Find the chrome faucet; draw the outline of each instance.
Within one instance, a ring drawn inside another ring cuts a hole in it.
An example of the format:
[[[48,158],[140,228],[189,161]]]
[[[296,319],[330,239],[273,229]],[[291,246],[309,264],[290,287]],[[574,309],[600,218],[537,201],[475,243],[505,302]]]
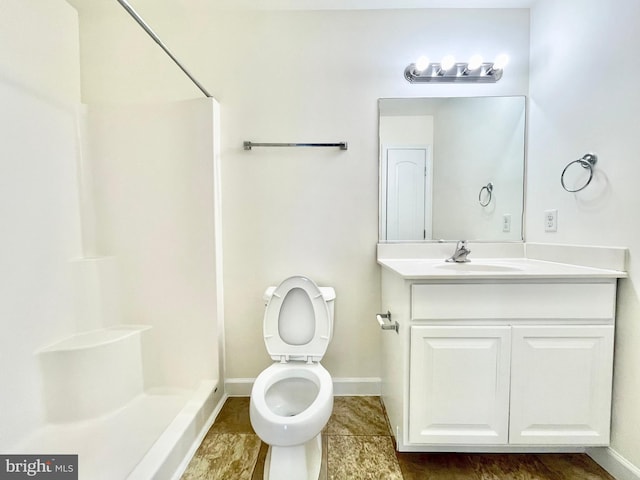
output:
[[[463,263],[471,261],[466,258],[471,252],[467,247],[467,240],[462,240],[457,243],[456,249],[452,256],[446,259],[445,261],[448,262]]]

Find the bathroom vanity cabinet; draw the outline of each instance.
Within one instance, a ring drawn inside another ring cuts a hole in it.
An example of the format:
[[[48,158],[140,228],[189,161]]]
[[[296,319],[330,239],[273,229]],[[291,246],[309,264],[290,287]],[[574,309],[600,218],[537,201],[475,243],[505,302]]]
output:
[[[382,330],[382,398],[400,451],[524,451],[528,449],[563,448],[608,445],[609,438],[617,277],[625,273],[578,267],[571,267],[553,271],[553,263],[524,261],[519,269],[489,274],[490,269],[430,275],[428,267],[422,275],[382,261],[382,304],[399,330]],[[526,275],[530,266],[534,274]]]

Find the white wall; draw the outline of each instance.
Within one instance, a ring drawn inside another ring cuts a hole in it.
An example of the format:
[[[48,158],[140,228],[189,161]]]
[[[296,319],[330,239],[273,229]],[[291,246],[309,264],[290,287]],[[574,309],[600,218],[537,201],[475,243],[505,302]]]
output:
[[[270,363],[262,341],[263,290],[289,275],[303,272],[321,284],[334,286],[337,290],[335,336],[323,363],[335,377],[375,377],[379,375],[379,329],[373,315],[379,310],[380,281],[374,253],[378,235],[378,166],[377,101],[378,97],[524,94],[528,91],[529,10],[278,11],[215,11],[196,6],[187,9],[181,3],[140,0],[135,7],[169,47],[221,103],[222,122],[224,273],[227,377],[254,377]],[[82,82],[85,103],[193,98],[198,92],[121,9],[110,4],[102,9],[94,4],[81,8]],[[402,73],[406,65],[425,52],[437,59],[448,52],[463,58],[480,51],[489,58],[505,50],[512,56],[510,67],[499,84],[467,86],[407,84]],[[243,152],[242,141],[349,141],[349,150],[259,149]]]
[[[34,351],[72,332],[75,328],[70,260],[81,255],[81,242],[77,177],[77,131],[76,112],[80,93],[77,13],[63,0],[2,0],[0,7],[0,140],[0,220],[2,227],[0,238],[0,375],[0,451],[7,451],[27,432],[41,424],[44,414],[41,392],[41,376]]]
[[[541,0],[532,8],[531,77],[526,234],[529,241],[624,246],[630,249],[629,278],[620,282],[617,314],[613,401],[612,448],[640,469],[640,341],[640,256],[640,224],[638,220],[640,165],[638,158],[638,115],[640,104],[637,80],[640,76],[640,58],[636,52],[640,41],[640,3],[635,0],[608,1],[604,0]],[[560,174],[567,163],[590,151],[597,152],[599,159],[593,182],[582,192],[574,194],[565,192],[560,185]],[[545,234],[543,227],[544,209],[558,208],[558,232]]]
[[[380,144],[403,145],[433,145],[433,123],[434,119],[433,115],[381,115],[379,121]]]

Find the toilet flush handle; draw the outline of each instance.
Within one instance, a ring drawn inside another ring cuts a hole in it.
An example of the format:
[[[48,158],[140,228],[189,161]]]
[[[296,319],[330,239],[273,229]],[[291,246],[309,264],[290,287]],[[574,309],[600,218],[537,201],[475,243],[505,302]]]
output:
[[[382,330],[394,330],[398,335],[399,331],[399,323],[396,321],[391,322],[391,313],[389,312],[382,314],[376,314],[376,318]]]

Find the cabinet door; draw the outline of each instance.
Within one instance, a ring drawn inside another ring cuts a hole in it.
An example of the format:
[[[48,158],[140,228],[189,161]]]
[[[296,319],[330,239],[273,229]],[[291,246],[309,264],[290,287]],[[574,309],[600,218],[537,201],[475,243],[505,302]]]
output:
[[[409,421],[409,441],[413,443],[468,444],[506,444],[508,433],[510,355],[510,327],[430,326],[413,326],[411,330]]]
[[[552,444],[605,445],[609,442],[614,326],[513,326],[510,438],[511,444]]]

